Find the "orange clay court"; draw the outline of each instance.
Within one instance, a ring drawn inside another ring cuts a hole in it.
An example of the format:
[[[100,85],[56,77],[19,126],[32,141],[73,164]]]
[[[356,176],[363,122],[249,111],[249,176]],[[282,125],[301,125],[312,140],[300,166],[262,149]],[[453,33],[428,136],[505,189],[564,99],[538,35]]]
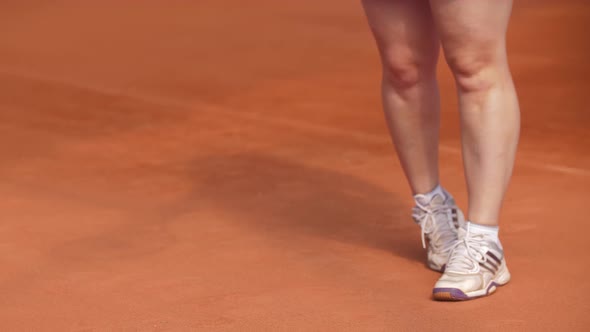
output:
[[[426,268],[419,229],[410,219],[411,195],[388,136],[379,101],[379,58],[358,1],[179,1],[11,1],[0,2],[0,214],[0,330],[5,331],[588,331],[590,327],[590,221],[587,209],[590,199],[590,42],[590,7],[587,1],[516,1],[509,34],[510,60],[523,112],[522,136],[514,177],[502,212],[501,231],[513,280],[491,297],[462,303],[432,302],[431,289],[439,274]],[[442,60],[440,69],[443,115],[441,146],[441,178],[465,208],[466,204],[454,83]]]

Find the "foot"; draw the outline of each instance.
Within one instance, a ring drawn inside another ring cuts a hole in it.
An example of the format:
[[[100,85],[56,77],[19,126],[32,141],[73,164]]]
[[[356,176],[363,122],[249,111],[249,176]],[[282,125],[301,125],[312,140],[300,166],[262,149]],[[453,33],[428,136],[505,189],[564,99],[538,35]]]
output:
[[[443,190],[436,194],[429,200],[426,195],[415,195],[416,205],[413,210],[413,219],[421,227],[422,243],[424,248],[426,248],[426,239],[428,240],[427,261],[427,266],[432,269],[438,271],[444,271],[447,262],[452,248],[457,239],[457,230],[464,225],[464,217],[462,211],[457,207],[453,198],[450,194]]]
[[[489,295],[495,291],[497,287],[508,283],[510,279],[510,274],[507,268],[502,248],[498,241],[488,235],[471,233],[469,229],[471,223],[467,223],[466,227],[459,229],[458,239],[453,248],[444,273],[435,285],[433,292],[434,299],[439,300],[456,301],[467,300],[483,296]]]

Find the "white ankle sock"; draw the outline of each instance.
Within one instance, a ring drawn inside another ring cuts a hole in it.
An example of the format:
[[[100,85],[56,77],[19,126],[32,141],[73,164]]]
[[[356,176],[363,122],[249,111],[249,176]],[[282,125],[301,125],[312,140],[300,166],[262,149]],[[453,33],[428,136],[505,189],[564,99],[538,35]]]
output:
[[[443,197],[444,199],[447,196],[443,188],[439,185],[437,185],[432,191],[424,194],[418,194],[414,195],[415,200],[417,200],[417,197],[420,196],[426,198],[426,201],[429,202],[437,195],[439,195]]]
[[[497,226],[492,226],[486,225],[476,224],[470,221],[466,221],[469,232],[477,234],[482,234],[487,235],[494,239],[499,245],[499,240],[498,236],[499,232],[499,227]]]

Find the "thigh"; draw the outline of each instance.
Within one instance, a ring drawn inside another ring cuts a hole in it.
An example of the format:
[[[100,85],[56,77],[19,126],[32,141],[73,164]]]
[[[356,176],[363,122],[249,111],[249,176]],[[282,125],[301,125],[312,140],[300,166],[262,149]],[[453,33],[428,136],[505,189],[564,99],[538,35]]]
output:
[[[434,21],[437,28],[445,55],[450,65],[459,57],[486,57],[503,56],[505,52],[505,38],[512,7],[512,0],[430,0],[430,4]]]
[[[438,57],[439,43],[428,0],[362,0],[368,21],[377,43],[383,61],[403,62],[409,62],[409,64],[418,65],[435,64]]]

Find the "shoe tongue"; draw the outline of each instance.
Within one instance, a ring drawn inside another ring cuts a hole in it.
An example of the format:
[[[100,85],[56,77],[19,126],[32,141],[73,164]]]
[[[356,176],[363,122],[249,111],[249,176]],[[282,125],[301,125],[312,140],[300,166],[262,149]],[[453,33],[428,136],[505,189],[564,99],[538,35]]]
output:
[[[471,257],[482,257],[481,249],[477,243],[472,243],[462,242],[469,234],[465,228],[458,228],[458,237],[459,243],[455,248],[450,259],[446,267],[446,271],[450,271],[454,272],[465,273],[475,268],[475,265],[478,263]]]
[[[460,227],[459,229],[458,227],[457,238],[460,240],[462,240],[469,236],[472,239],[479,239],[479,236],[467,231],[468,230],[464,227]],[[485,237],[484,238],[485,240]]]
[[[463,239],[465,238],[467,234],[467,230],[465,228],[461,227],[459,227],[458,230],[458,234],[457,234],[459,239]]]
[[[446,269],[448,271],[464,273],[468,271],[473,269],[475,264],[470,257],[468,252],[468,248],[462,243],[455,248],[452,254],[452,257],[447,264]]]

